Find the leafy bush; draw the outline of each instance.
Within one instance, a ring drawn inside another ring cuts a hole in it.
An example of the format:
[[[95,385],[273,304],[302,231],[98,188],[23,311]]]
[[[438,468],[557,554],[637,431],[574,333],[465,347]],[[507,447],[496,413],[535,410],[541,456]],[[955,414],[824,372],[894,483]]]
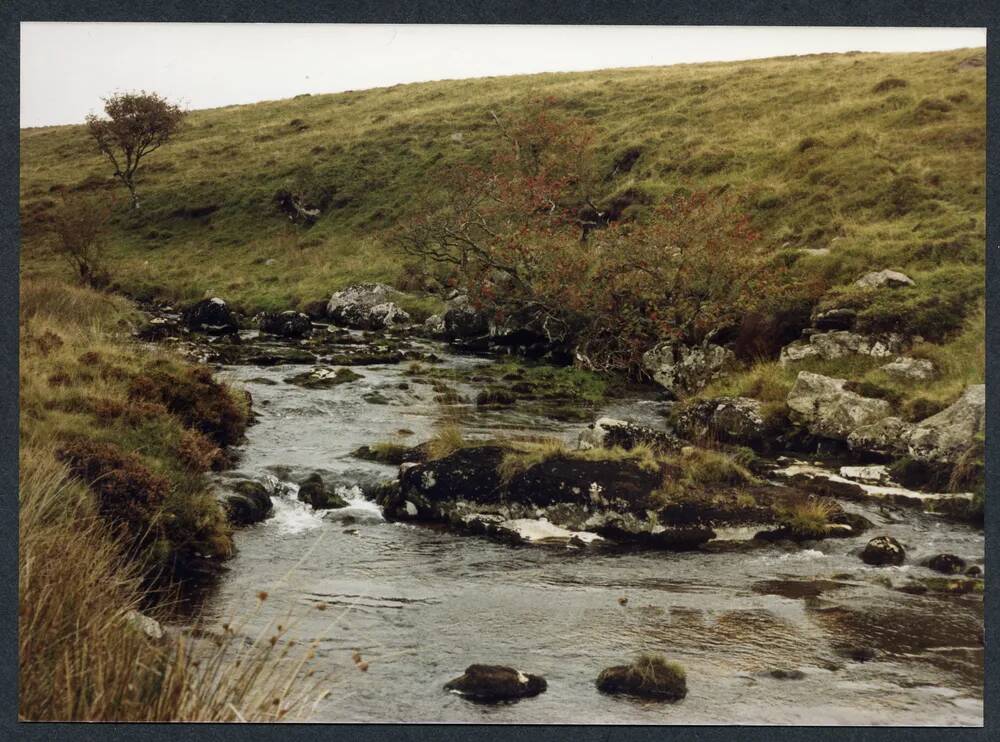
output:
[[[579,363],[594,370],[639,372],[643,353],[662,339],[698,342],[717,330],[732,325],[758,305],[780,279],[781,271],[765,268],[768,252],[735,198],[701,191],[676,195],[650,208],[643,220],[627,221],[618,196],[598,209],[591,163],[593,133],[588,124],[555,111],[549,106],[532,105],[508,122],[494,114],[499,134],[487,166],[465,165],[442,174],[445,198],[397,231],[396,242],[407,253],[453,266],[474,302],[502,322],[511,318],[554,343],[574,346]],[[619,195],[631,204],[649,197],[631,188]]]
[[[51,229],[56,239],[56,251],[69,265],[82,284],[99,288],[106,286],[110,281],[110,275],[105,264],[104,251],[105,230],[112,213],[112,201],[92,196],[79,195],[70,197],[64,196],[62,203],[51,218]]]

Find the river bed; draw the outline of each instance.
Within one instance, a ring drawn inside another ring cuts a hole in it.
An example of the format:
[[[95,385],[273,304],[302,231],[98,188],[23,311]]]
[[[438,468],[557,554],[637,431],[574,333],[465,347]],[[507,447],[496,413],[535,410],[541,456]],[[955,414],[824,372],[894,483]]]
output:
[[[936,574],[918,564],[925,556],[948,551],[982,566],[984,551],[983,531],[913,511],[884,511],[871,504],[844,503],[876,523],[876,530],[857,538],[825,540],[796,549],[769,545],[747,550],[711,545],[698,552],[674,552],[607,547],[513,546],[424,526],[385,522],[357,485],[395,476],[395,468],[351,457],[357,447],[385,440],[413,444],[428,439],[441,419],[456,410],[439,406],[430,385],[412,381],[404,364],[355,367],[364,379],[325,390],[304,389],[284,381],[302,367],[227,366],[220,375],[250,390],[259,419],[249,430],[238,467],[224,477],[277,478],[292,483],[317,470],[352,503],[348,509],[316,513],[289,494],[276,499],[274,517],[236,533],[237,556],[202,608],[202,621],[212,623],[248,614],[262,589],[270,595],[246,630],[291,614],[294,638],[319,643],[315,665],[330,676],[330,694],[309,718],[318,722],[399,722],[981,725],[983,716],[982,596],[908,595],[892,588],[908,577]],[[678,704],[648,702],[601,695],[593,685],[599,671],[646,651],[662,652],[686,667],[689,692]],[[548,691],[506,706],[475,704],[441,688],[471,663],[507,664],[547,678]],[[466,404],[459,422],[468,437],[528,432],[575,439],[585,424],[552,420],[522,406],[487,412]],[[870,537],[885,533],[907,546],[907,563],[900,567],[868,568],[856,555]],[[618,400],[597,413],[663,426],[654,399]],[[432,349],[452,368],[492,362],[488,359],[453,355],[436,344]],[[859,663],[848,656],[860,646],[874,651],[874,659]],[[374,405],[363,397],[376,390],[390,403]],[[802,671],[799,679],[776,679],[774,671]],[[361,673],[351,658],[356,650],[369,664]],[[475,390],[459,383],[459,391],[473,397]]]

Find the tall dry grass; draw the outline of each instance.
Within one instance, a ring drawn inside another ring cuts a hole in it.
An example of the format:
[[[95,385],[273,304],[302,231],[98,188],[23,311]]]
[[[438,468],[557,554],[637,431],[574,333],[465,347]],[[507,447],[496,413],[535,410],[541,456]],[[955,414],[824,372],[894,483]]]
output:
[[[162,622],[169,607],[147,590],[140,563],[114,537],[108,523],[98,516],[93,494],[54,455],[61,436],[69,432],[95,438],[97,428],[84,403],[97,398],[124,399],[126,382],[144,358],[112,331],[134,311],[125,299],[53,281],[24,281],[21,294],[21,438],[19,484],[19,717],[24,720],[133,721],[270,721],[307,714],[309,700],[320,693],[318,681],[306,668],[315,648],[291,641],[287,628],[268,624],[249,637],[237,620],[216,632],[168,632],[157,639],[134,627],[127,617],[135,610]],[[177,421],[144,428],[144,447],[168,450],[164,437],[176,433]],[[124,375],[105,378],[95,372],[85,353],[111,361]],[[174,497],[191,501],[191,509],[202,507],[202,491],[194,486],[174,492]],[[114,432],[126,447],[130,441],[124,429]]]
[[[126,620],[128,612],[143,609],[149,617],[162,617],[162,608],[147,608],[139,572],[131,567],[101,521],[94,515],[87,493],[50,454],[36,449],[21,452],[19,531],[19,717],[24,720],[133,721],[273,721],[308,714],[309,702],[322,696],[320,681],[307,670],[315,648],[289,640],[287,630],[269,624],[254,637],[246,637],[237,624],[199,638],[170,632],[162,639],[151,638]]]

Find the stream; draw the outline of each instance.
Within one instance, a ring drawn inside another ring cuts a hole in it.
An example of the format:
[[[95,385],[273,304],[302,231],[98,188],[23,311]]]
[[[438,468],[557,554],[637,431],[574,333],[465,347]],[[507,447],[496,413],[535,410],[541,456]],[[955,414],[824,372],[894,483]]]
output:
[[[412,445],[427,439],[448,409],[438,405],[430,385],[412,380],[403,364],[353,367],[364,378],[324,390],[304,389],[284,381],[302,366],[224,366],[219,375],[250,390],[259,420],[248,432],[237,468],[221,477],[277,478],[290,484],[268,521],[235,532],[238,552],[218,586],[204,601],[201,620],[210,625],[254,612],[259,590],[270,595],[249,620],[246,632],[292,615],[292,637],[319,643],[315,666],[329,675],[330,694],[308,719],[319,722],[478,722],[513,723],[982,725],[983,715],[983,597],[904,593],[892,588],[909,576],[935,575],[918,562],[934,553],[949,552],[982,566],[983,531],[910,510],[901,515],[869,504],[843,503],[877,525],[862,537],[819,541],[794,549],[774,544],[740,550],[712,544],[700,551],[675,552],[616,547],[512,546],[425,526],[387,522],[356,485],[395,477],[396,468],[351,457],[360,445],[389,440]],[[686,667],[689,692],[684,700],[671,704],[601,695],[593,685],[598,672],[647,651],[661,652]],[[442,686],[472,663],[506,664],[547,678],[548,692],[512,704],[482,705],[444,691]],[[575,439],[586,423],[556,421],[521,405],[501,410],[481,410],[466,404],[459,422],[468,438],[526,432]],[[317,512],[294,498],[294,483],[317,470],[351,503],[347,509]],[[885,532],[907,546],[907,564],[886,568],[867,567],[856,554],[869,538]],[[657,401],[640,397],[616,401],[596,413],[662,427]],[[491,359],[455,355],[438,343],[424,343],[451,368],[492,363]],[[874,650],[872,661],[858,662],[845,655],[858,646]],[[389,404],[373,404],[362,396],[377,389]],[[362,673],[351,659],[356,650],[369,664]],[[778,679],[774,671],[801,671],[801,677]],[[474,398],[475,388],[459,383],[459,392]]]

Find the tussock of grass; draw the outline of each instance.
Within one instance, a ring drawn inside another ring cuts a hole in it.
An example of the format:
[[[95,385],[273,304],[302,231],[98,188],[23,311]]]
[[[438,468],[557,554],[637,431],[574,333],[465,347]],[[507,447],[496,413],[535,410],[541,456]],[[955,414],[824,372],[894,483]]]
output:
[[[557,458],[581,461],[629,461],[648,471],[659,471],[660,465],[656,452],[648,445],[638,444],[628,451],[620,447],[606,448],[592,448],[583,450],[571,448],[560,439],[554,438],[545,438],[534,440],[523,440],[509,441],[504,444],[510,448],[505,454],[498,471],[503,482],[509,482],[519,474],[538,464]]]
[[[779,511],[783,524],[796,534],[804,537],[811,536],[819,537],[824,536],[831,517],[840,509],[836,502],[825,498],[809,497],[803,497],[784,502]]]
[[[752,483],[757,481],[752,473],[732,457],[722,452],[707,449],[694,448],[687,450],[675,461],[682,469],[682,480],[687,484],[704,487],[717,486],[735,486]]]
[[[431,439],[427,443],[427,453],[430,460],[441,459],[464,447],[466,443],[460,427],[454,423],[447,423],[438,427]]]
[[[310,647],[295,649],[291,642],[270,639],[280,633],[273,628],[249,645],[232,631],[216,637],[213,644],[194,645],[186,638],[153,639],[127,623],[126,614],[139,609],[157,619],[162,610],[148,607],[140,572],[128,562],[124,551],[95,513],[89,492],[45,449],[35,446],[21,450],[19,485],[19,718],[26,720],[101,721],[272,721],[306,713],[308,697],[319,692],[315,681],[307,679],[304,665],[313,651]]]

